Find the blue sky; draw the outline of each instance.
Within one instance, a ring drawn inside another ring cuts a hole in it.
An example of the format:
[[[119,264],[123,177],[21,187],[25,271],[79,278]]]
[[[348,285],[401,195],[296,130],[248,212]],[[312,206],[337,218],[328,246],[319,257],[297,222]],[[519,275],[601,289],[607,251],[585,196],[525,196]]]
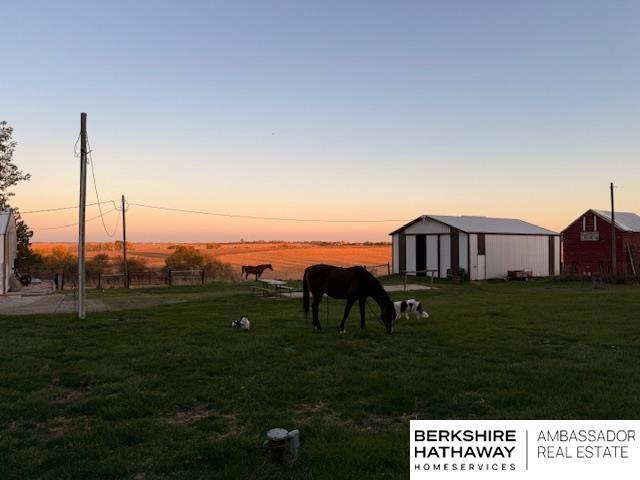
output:
[[[640,211],[638,151],[640,146],[640,1],[274,2],[22,2],[3,5],[3,72],[0,76],[0,117],[13,125],[19,145],[14,160],[34,178],[17,189],[16,203],[23,211],[77,203],[78,161],[72,154],[81,112],[86,110],[101,198],[114,200],[124,193],[130,201],[181,208],[270,216],[376,219],[411,219],[422,213],[513,216],[559,230],[588,208],[607,208],[609,181],[616,181],[619,209]],[[157,212],[130,207],[130,236],[135,240],[336,239],[382,240],[397,224],[302,224],[220,219]],[[75,212],[24,215],[31,226],[57,226],[74,220]],[[72,240],[77,232],[73,228],[36,232],[35,240]],[[97,221],[88,229],[91,240],[107,239]]]

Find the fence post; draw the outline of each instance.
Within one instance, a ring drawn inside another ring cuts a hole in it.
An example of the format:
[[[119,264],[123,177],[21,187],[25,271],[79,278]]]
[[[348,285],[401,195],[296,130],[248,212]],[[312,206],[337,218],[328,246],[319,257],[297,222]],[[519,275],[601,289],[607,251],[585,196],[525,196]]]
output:
[[[169,286],[172,286],[172,270],[170,269],[168,269],[168,280]]]
[[[131,272],[128,270],[126,274],[126,279],[125,277],[126,284],[126,288],[130,288],[131,276]]]
[[[205,283],[205,272],[204,268],[202,269],[201,270],[201,282],[203,286]]]
[[[100,289],[101,287],[101,276],[102,276],[101,272],[99,272],[98,277],[98,282],[97,289]]]
[[[389,275],[391,275],[391,271],[390,262],[387,262],[388,274]]]

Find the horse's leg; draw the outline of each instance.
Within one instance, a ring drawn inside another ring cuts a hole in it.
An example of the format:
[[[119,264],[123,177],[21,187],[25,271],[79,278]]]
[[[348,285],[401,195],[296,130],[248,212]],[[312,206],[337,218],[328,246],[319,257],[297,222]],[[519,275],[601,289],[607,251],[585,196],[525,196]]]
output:
[[[319,304],[322,298],[322,296],[318,296],[318,299],[314,294],[312,305],[312,311],[313,327],[318,330],[321,330],[321,326],[319,320]]]
[[[359,300],[360,313],[361,323],[361,330],[365,330],[365,311],[366,297],[360,297]]]
[[[340,324],[339,329],[341,333],[345,333],[345,324],[347,317],[348,317],[353,304],[355,302],[355,298],[351,297],[349,297],[346,304],[343,318]]]

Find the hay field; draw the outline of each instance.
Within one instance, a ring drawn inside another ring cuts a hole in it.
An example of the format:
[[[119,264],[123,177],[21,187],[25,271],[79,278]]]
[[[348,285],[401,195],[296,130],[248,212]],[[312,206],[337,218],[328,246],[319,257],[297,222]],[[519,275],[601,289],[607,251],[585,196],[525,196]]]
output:
[[[128,251],[128,256],[145,258],[150,267],[163,267],[165,258],[172,253],[172,246],[179,245],[193,246],[203,254],[214,256],[224,262],[233,265],[240,273],[241,266],[271,263],[274,268],[273,272],[265,271],[265,277],[288,279],[300,279],[304,270],[310,264],[327,263],[341,266],[385,264],[391,260],[391,244],[344,244],[267,242],[260,243],[134,243]],[[108,244],[88,243],[87,248],[88,259],[100,253],[104,253],[114,258],[122,253],[114,248],[113,243]],[[62,246],[75,252],[77,247],[72,243],[33,243],[33,249],[47,255],[55,246]]]

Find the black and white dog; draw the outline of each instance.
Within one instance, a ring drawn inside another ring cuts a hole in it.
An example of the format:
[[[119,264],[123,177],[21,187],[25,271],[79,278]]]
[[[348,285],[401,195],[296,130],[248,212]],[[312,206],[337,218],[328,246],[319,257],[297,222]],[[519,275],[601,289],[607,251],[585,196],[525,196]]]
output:
[[[234,328],[244,330],[249,330],[250,328],[250,323],[249,318],[243,315],[240,319],[232,321],[231,326]]]
[[[395,319],[397,320],[403,317],[407,319],[411,316],[416,315],[420,318],[427,318],[429,317],[428,313],[424,311],[421,302],[415,299],[410,299],[406,301],[398,301],[394,302],[394,304],[396,315]]]

